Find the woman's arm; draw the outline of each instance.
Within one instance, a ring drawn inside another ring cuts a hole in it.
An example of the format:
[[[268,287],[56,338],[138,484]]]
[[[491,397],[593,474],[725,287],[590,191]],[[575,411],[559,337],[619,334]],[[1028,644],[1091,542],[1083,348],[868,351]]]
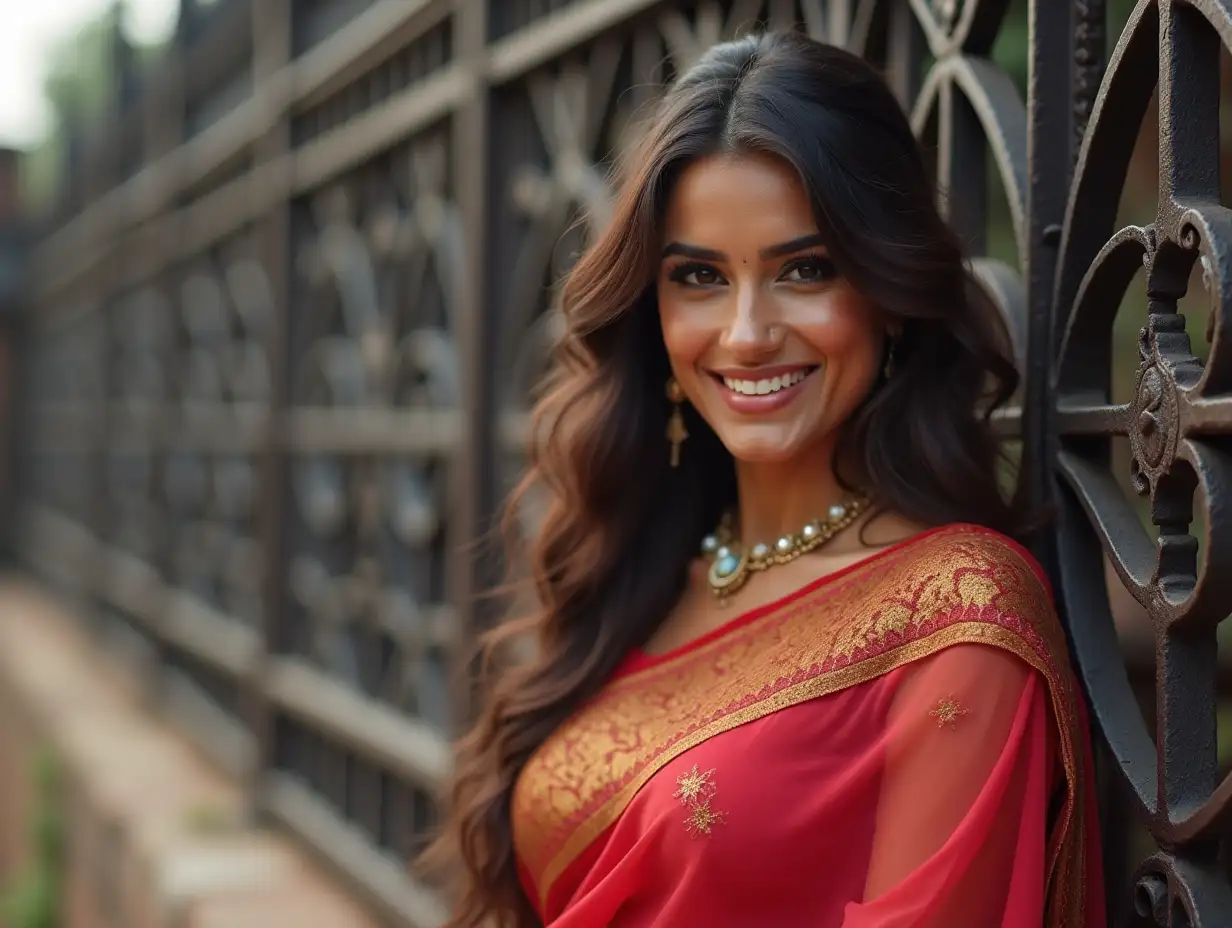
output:
[[[980,928],[1041,925],[1044,917],[1046,855],[1045,838],[1049,782],[1049,714],[1044,681],[1013,653],[989,645],[961,644],[915,662],[899,672],[885,733],[883,778],[863,904],[848,906],[843,928]]]

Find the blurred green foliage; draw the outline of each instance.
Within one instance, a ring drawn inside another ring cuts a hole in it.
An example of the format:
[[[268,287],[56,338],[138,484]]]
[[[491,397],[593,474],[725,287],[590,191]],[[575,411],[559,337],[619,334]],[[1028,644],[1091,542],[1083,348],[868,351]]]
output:
[[[85,131],[107,118],[115,81],[115,43],[122,15],[121,7],[117,5],[81,25],[73,34],[64,38],[54,46],[47,64],[43,85],[43,93],[51,109],[51,123],[47,136],[25,157],[23,165],[23,194],[25,201],[36,214],[53,205],[60,189],[69,152],[70,126]],[[133,48],[140,64],[147,63],[161,51],[162,45],[138,45]]]
[[[29,857],[26,868],[15,877],[0,896],[0,917],[5,928],[59,928],[64,849],[64,825],[62,809],[61,774],[59,761],[49,749],[36,753],[30,774],[33,782],[35,801],[28,827]]]

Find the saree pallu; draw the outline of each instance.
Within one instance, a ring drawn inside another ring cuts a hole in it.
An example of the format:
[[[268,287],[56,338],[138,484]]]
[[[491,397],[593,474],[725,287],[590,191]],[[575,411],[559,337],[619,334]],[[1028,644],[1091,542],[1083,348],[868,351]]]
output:
[[[634,652],[599,693],[546,741],[521,773],[512,802],[515,846],[524,887],[544,922],[554,928],[752,926],[843,928],[1104,928],[1101,881],[1086,718],[1045,579],[1034,561],[1012,541],[979,527],[954,525],[924,533],[732,621],[692,644],[658,658]]]

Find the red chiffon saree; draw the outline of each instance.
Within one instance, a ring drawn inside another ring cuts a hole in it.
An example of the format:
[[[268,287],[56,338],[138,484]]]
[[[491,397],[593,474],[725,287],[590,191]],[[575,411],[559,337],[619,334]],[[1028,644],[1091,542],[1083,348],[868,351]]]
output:
[[[1046,584],[1035,562],[1013,542],[979,527],[955,525],[925,533],[731,622],[697,642],[662,657],[632,653],[601,692],[543,745],[520,776],[513,801],[515,847],[524,886],[544,922],[554,928],[736,926],[847,928],[1071,928],[1104,928],[1088,740],[1083,711]]]

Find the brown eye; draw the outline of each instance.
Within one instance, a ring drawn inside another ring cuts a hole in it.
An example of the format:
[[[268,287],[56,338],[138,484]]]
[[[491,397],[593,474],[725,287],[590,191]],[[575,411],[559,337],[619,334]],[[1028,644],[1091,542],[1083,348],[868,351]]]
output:
[[[723,282],[722,276],[712,267],[699,264],[683,264],[673,269],[668,276],[671,281],[688,286],[711,286]]]
[[[804,257],[791,262],[785,270],[783,278],[789,282],[804,283],[816,283],[831,279],[837,275],[833,262],[823,257]]]

